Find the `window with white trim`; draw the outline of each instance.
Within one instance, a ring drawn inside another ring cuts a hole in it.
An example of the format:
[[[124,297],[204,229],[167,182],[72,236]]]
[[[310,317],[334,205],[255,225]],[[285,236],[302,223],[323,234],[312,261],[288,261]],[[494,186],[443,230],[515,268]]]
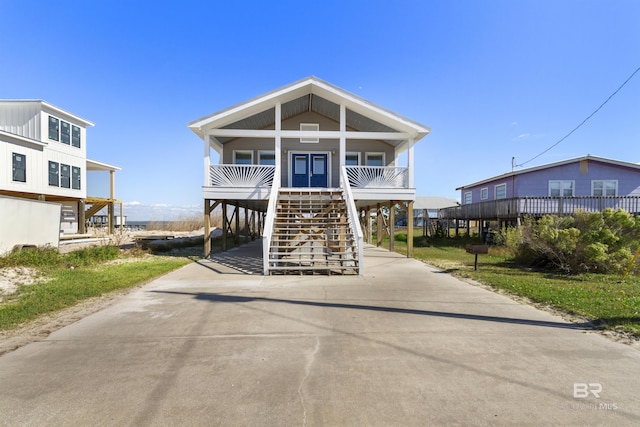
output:
[[[318,132],[319,130],[319,124],[317,123],[300,123],[300,131],[309,131]],[[319,138],[317,137],[301,137],[300,139],[300,143],[319,143]]]
[[[262,165],[275,165],[275,151],[259,151],[259,164]]]
[[[26,182],[26,155],[17,153],[12,153],[12,180],[16,182]]]
[[[345,165],[350,166],[356,166],[360,164],[360,153],[358,152],[347,152],[345,155]]]
[[[379,153],[369,152],[371,153],[366,153],[366,157],[365,161],[367,166],[385,166],[385,157],[384,153]]]
[[[496,200],[501,199],[505,199],[507,196],[507,187],[506,182],[502,184],[496,185],[494,188],[494,199]]]
[[[487,187],[480,189],[481,200],[487,200],[488,198],[488,187]]]
[[[592,180],[592,184],[591,195],[596,197],[603,196],[617,196],[618,190],[618,180]]]
[[[549,196],[556,197],[570,197],[574,196],[574,189],[575,185],[573,180],[549,180]]]
[[[243,165],[252,165],[253,163],[253,151],[246,151],[234,150],[233,154],[234,156],[234,164]]]
[[[462,203],[466,205],[472,203],[472,192],[470,191],[464,193],[464,203]]]

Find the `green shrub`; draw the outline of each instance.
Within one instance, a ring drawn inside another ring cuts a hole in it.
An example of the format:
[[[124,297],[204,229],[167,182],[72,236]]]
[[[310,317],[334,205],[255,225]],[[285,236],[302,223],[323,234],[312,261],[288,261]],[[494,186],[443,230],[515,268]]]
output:
[[[615,273],[623,271],[629,263],[640,241],[640,220],[625,211],[608,209],[601,213],[585,212],[576,212],[573,217],[544,216],[538,220],[528,219],[523,222],[520,232],[521,241],[514,235],[505,237],[514,250],[514,256],[517,261],[539,266],[551,265],[556,269],[568,273],[590,272]]]

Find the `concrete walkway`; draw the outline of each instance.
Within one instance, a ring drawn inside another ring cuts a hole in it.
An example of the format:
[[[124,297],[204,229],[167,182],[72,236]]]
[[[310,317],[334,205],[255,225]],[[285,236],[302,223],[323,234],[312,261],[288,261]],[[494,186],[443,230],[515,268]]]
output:
[[[208,261],[189,265],[125,296],[111,306],[30,345],[0,357],[0,425],[101,425],[126,426],[155,425],[293,426],[448,425],[639,425],[640,417],[640,352],[526,305],[463,282],[418,262],[371,246],[365,250],[365,276],[253,276],[229,267],[228,258],[236,256],[251,264],[251,246]]]

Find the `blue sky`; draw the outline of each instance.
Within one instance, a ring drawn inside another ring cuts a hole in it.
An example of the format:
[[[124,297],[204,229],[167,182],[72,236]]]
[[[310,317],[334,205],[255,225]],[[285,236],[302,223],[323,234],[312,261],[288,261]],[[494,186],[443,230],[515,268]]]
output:
[[[640,0],[583,0],[337,1],[307,2],[285,1],[88,1],[0,0],[0,98],[42,99],[97,124],[88,130],[88,155],[92,159],[118,165],[116,196],[127,204],[125,210],[132,220],[187,216],[201,211],[202,141],[185,126],[188,122],[313,74],[384,107],[431,127],[433,131],[416,146],[416,193],[460,199],[456,187],[511,170],[511,157],[519,164],[539,154],[567,134],[614,92],[640,65]],[[640,163],[640,72],[610,102],[574,134],[527,167],[588,154]],[[92,176],[88,191],[103,196],[104,182]]]

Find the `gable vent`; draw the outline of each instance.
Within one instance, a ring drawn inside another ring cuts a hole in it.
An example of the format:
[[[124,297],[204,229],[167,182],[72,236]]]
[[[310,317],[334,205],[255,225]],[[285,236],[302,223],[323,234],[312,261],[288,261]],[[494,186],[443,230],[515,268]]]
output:
[[[300,123],[300,131],[311,131],[318,132],[319,130],[319,124],[317,123]],[[319,138],[317,137],[304,137],[300,138],[300,143],[319,143]]]

